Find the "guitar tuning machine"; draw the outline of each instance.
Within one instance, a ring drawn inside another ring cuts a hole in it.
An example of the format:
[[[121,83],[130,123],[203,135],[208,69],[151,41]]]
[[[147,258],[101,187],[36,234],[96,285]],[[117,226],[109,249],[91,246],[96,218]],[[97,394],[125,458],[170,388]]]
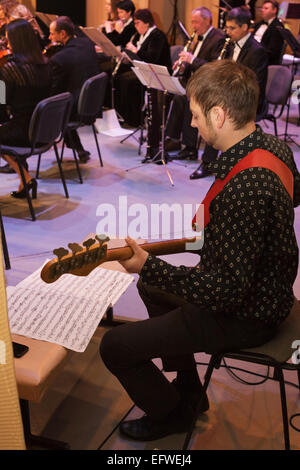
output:
[[[58,259],[60,263],[61,259],[69,253],[69,251],[62,247],[59,248],[54,250],[53,249],[53,253]]]
[[[81,250],[83,249],[79,244],[75,243],[69,243],[68,246],[72,252],[73,256],[75,256],[77,252],[83,251]]]
[[[104,243],[108,242],[110,239],[109,237],[104,234],[100,234],[102,235],[96,235],[95,237],[98,242],[99,242],[100,246],[101,247],[102,247]]]
[[[94,245],[95,243],[95,239],[91,239],[91,238],[83,242],[83,245],[86,249],[88,251],[90,247]]]

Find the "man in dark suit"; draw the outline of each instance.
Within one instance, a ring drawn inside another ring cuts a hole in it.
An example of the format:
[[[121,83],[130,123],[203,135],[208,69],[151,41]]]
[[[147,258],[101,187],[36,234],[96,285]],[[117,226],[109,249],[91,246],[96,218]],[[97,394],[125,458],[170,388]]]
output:
[[[217,59],[224,43],[225,36],[221,31],[212,27],[212,15],[209,9],[205,7],[200,7],[192,10],[192,26],[194,31],[197,35],[197,41],[192,52],[188,51],[182,51],[179,57],[179,61],[182,65],[183,77],[185,83],[193,72],[207,62],[213,61]],[[184,96],[175,96],[172,105],[168,120],[166,131],[168,138],[166,142],[166,150],[176,150],[180,148],[180,138],[185,148],[180,151],[177,158],[182,159],[197,159],[198,154],[197,147],[197,129],[192,128],[190,124],[192,117],[189,107],[188,99]],[[178,60],[173,67],[175,70],[178,65]]]
[[[71,119],[76,120],[78,100],[83,83],[89,78],[99,73],[97,57],[93,43],[89,39],[81,37],[74,37],[74,25],[68,17],[62,16],[50,24],[50,36],[51,42],[57,42],[61,43],[65,46],[51,58],[50,63],[52,67],[53,78],[52,89],[52,94],[57,94],[68,91],[73,94],[73,107],[71,115]],[[85,151],[81,143],[78,133],[75,130],[71,132],[70,140],[67,135],[65,141],[68,147],[73,148],[77,151],[79,158],[82,163],[86,163],[89,158],[89,152]]]
[[[277,65],[281,63],[283,48],[284,41],[282,36],[278,30],[278,27],[284,28],[283,24],[279,21],[277,17],[279,6],[278,2],[275,0],[266,0],[263,4],[261,12],[262,12],[262,20],[255,25],[254,34],[253,32],[254,37],[266,50],[268,55],[269,61],[269,65]]]
[[[268,63],[268,59],[266,51],[253,37],[249,31],[251,20],[251,14],[249,10],[243,7],[239,7],[231,10],[228,14],[226,21],[226,30],[227,34],[231,39],[231,43],[224,58],[229,58],[246,66],[253,70],[256,74],[257,79],[260,91],[258,108],[257,113],[257,121],[265,106],[265,90],[267,79]],[[190,175],[190,179],[198,179],[211,175],[207,165],[217,158],[218,151],[207,145],[204,150],[200,166]]]

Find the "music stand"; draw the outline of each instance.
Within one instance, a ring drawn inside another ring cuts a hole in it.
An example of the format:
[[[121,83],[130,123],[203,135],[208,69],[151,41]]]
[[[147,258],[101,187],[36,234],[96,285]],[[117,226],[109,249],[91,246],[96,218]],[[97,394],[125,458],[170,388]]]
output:
[[[95,44],[99,46],[108,57],[113,57],[115,61],[115,67],[112,73],[111,79],[112,93],[112,109],[108,111],[103,112],[103,118],[96,121],[96,126],[98,131],[111,136],[120,136],[130,134],[132,131],[121,128],[115,110],[115,77],[122,62],[125,58],[130,62],[132,62],[130,58],[110,41],[103,33],[96,28],[92,27],[80,27],[81,31]],[[107,126],[101,126],[105,122]]]
[[[162,115],[161,136],[160,148],[158,153],[150,160],[150,163],[157,163],[159,160],[163,165],[169,178],[171,185],[174,186],[174,183],[170,174],[166,166],[165,155],[165,135],[166,113],[166,96],[169,94],[176,94],[185,95],[185,90],[180,83],[178,77],[174,77],[169,74],[168,69],[164,66],[137,61],[133,61],[134,68],[132,69],[143,85],[147,87],[147,90],[154,89],[163,93]]]
[[[281,35],[284,41],[288,44],[292,51],[293,55],[292,70],[293,80],[294,82],[294,78],[296,71],[300,61],[294,60],[300,57],[300,44],[289,30],[283,27],[277,26],[277,29]],[[288,127],[290,108],[291,94],[288,99],[287,108],[287,114],[286,119],[285,130],[284,134],[280,134],[285,137],[284,138],[285,143],[289,139],[299,147],[300,146],[292,137],[292,136],[287,133]],[[295,136],[297,135],[292,135]]]

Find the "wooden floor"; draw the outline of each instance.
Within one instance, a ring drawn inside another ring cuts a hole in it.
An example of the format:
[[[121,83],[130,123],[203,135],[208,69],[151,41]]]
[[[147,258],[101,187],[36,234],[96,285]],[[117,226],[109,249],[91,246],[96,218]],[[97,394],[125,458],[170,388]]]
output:
[[[152,204],[191,204],[200,203],[212,183],[213,177],[192,181],[188,177],[197,166],[197,162],[171,162],[166,166],[174,183],[173,187],[164,167],[156,165],[139,165],[142,157],[137,154],[138,144],[132,137],[120,145],[121,138],[98,135],[105,167],[100,167],[91,130],[87,128],[81,131],[83,144],[91,153],[91,159],[86,165],[81,165],[84,183],[79,184],[71,153],[65,153],[64,167],[70,198],[65,199],[53,153],[49,152],[43,156],[37,198],[34,202],[37,218],[36,222],[31,222],[26,202],[12,199],[8,193],[18,188],[17,176],[0,174],[0,201],[12,267],[6,273],[7,285],[15,285],[40,266],[46,258],[51,258],[53,249],[74,242],[79,242],[90,233],[98,233],[101,211],[105,204],[112,204],[118,208],[122,196],[130,208],[134,204],[143,204],[148,210]],[[41,403],[30,405],[33,433],[69,442],[72,450],[96,450],[133,405],[116,379],[107,371],[99,356],[98,350],[105,328],[98,328],[85,353],[70,353],[70,358]],[[198,420],[197,428],[191,444],[191,448],[208,450],[219,449],[269,449],[278,450],[283,448],[282,422],[278,384],[270,380],[259,386],[244,385],[230,376],[227,369],[223,367],[214,373],[208,392],[210,403],[210,410]],[[180,449],[184,439],[184,435],[175,435],[150,443],[139,443],[121,438],[117,429],[101,448],[119,450],[159,449],[163,450]],[[137,320],[146,318],[145,308],[138,297],[135,282],[117,303],[114,313]],[[287,385],[288,414],[300,412],[300,395],[295,387]],[[195,255],[174,255],[164,258],[175,264],[195,264],[199,258]],[[300,128],[296,126],[298,111],[296,105],[292,110],[288,131],[300,143]],[[300,449],[300,434],[290,428],[291,443],[292,449]],[[300,208],[296,208],[295,226],[298,242],[300,237]],[[297,165],[300,170],[300,147],[291,143]],[[295,293],[300,299],[300,278],[299,273],[295,285]],[[28,163],[34,175],[37,160],[33,156]],[[206,355],[200,353],[197,357],[199,363],[206,364],[208,359]],[[258,378],[240,373],[247,380],[255,382]],[[134,407],[129,416],[137,416],[141,411]],[[285,120],[281,119],[279,123],[280,133],[284,130]],[[271,123],[262,127],[268,132],[273,132]],[[206,366],[199,365],[199,372],[202,377]],[[289,375],[286,379],[296,383],[296,376]],[[254,367],[255,371],[265,374],[266,369]],[[300,418],[294,422],[300,428]],[[149,233],[140,233],[145,239]]]

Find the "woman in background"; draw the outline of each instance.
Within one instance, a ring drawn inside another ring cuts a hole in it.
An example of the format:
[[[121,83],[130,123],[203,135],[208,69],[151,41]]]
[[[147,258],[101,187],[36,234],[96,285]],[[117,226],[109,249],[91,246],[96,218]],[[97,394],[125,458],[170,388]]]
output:
[[[7,118],[0,127],[0,144],[6,145],[27,147],[31,145],[29,141],[28,135],[30,120],[34,109],[38,102],[50,95],[51,78],[50,71],[50,67],[42,53],[37,37],[32,26],[25,19],[19,19],[10,22],[6,27],[6,35],[9,47],[12,53],[6,62],[0,69],[0,80],[4,81],[6,90],[6,100]],[[22,182],[18,165],[13,156],[1,155],[18,174],[20,178],[20,184],[18,190],[11,193],[11,196],[17,198],[26,198],[26,192]],[[37,191],[37,183],[35,179],[32,179],[25,167],[24,172],[28,190],[32,190],[32,197],[35,198]]]
[[[135,12],[134,17],[134,21],[136,33],[131,40],[126,46],[125,52],[133,58],[137,60],[149,63],[166,66],[171,72],[171,66],[170,49],[167,38],[164,32],[157,28],[154,22],[153,16],[149,9],[140,9]],[[130,71],[120,74],[116,81],[116,108],[119,113],[130,126],[137,127],[141,122],[141,109],[144,103],[144,88],[133,71]],[[159,107],[159,93],[155,90],[151,90],[151,96],[152,116],[156,118],[151,120],[151,125],[148,131],[148,146],[150,154],[149,157],[154,157],[158,151],[159,143],[160,111],[158,111]]]

